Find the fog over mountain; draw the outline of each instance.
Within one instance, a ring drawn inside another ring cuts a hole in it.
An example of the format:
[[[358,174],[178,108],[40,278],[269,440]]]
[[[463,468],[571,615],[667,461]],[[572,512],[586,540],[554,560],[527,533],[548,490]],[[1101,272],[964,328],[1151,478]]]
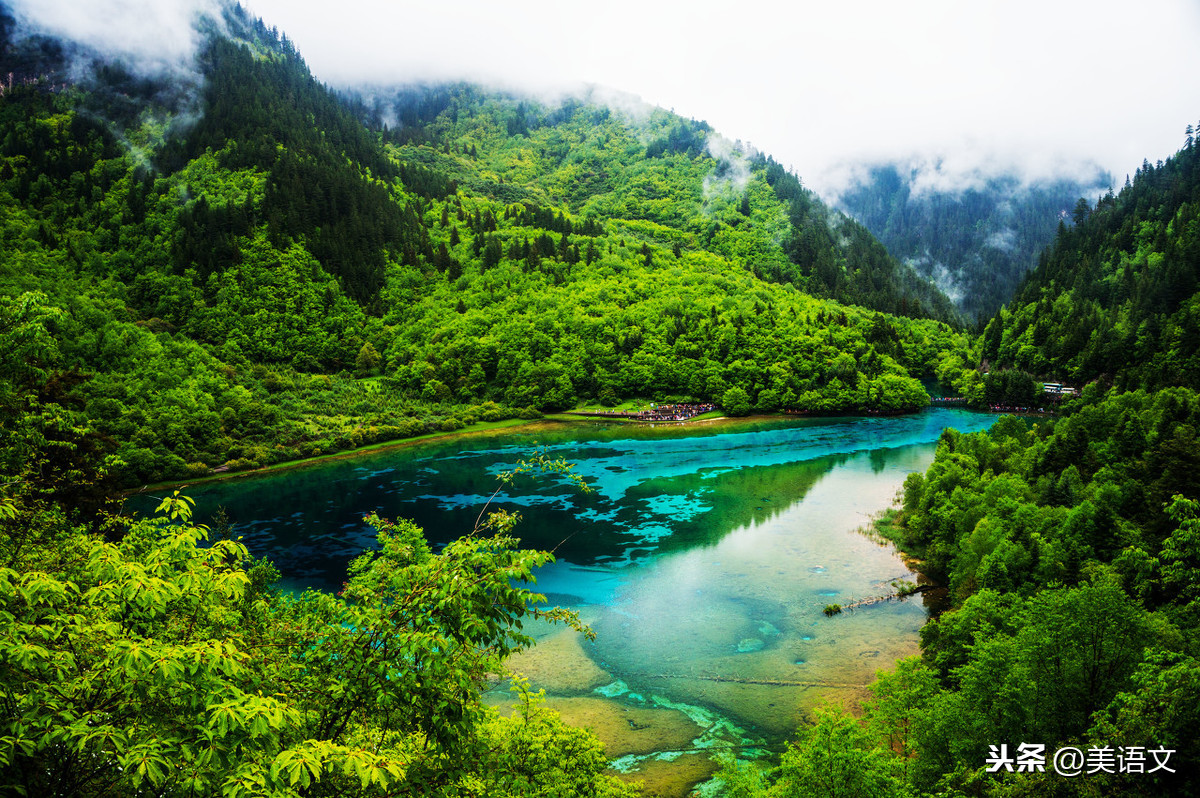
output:
[[[292,36],[319,77],[342,85],[364,81],[465,78],[541,90],[586,83],[604,84],[711,124],[724,135],[750,142],[794,169],[811,186],[825,193],[840,186],[847,164],[917,157],[942,160],[944,177],[966,177],[980,170],[993,175],[1017,167],[1030,178],[1089,176],[1095,162],[1121,180],[1146,158],[1166,157],[1181,144],[1185,125],[1200,117],[1190,98],[1200,96],[1200,75],[1194,68],[1195,41],[1200,40],[1200,7],[1186,0],[1152,0],[1146,3],[1098,2],[888,2],[771,4],[757,0],[743,5],[703,2],[682,6],[617,1],[600,7],[532,0],[502,4],[468,2],[414,7],[362,0],[340,3],[333,19],[326,4],[305,0],[245,0],[250,9]]]
[[[350,0],[334,5],[313,0],[244,0],[243,4],[291,38],[319,78],[338,86],[464,79],[551,95],[597,83],[710,123],[720,132],[771,154],[824,194],[836,194],[859,164],[919,159],[940,161],[939,179],[948,184],[1017,170],[1025,179],[1088,178],[1098,165],[1121,180],[1147,157],[1167,156],[1180,145],[1185,126],[1200,117],[1190,99],[1200,95],[1200,73],[1193,68],[1195,42],[1200,39],[1200,7],[1186,0],[1152,0],[1146,3],[1009,1],[892,3],[879,0],[850,4],[693,3],[685,8],[620,0],[597,7],[530,0],[509,3],[398,4],[372,0]],[[216,15],[217,0],[100,0],[82,5],[62,0],[16,0],[11,4],[26,23],[120,55],[178,68],[192,57],[196,40],[190,26],[200,14]]]
[[[201,38],[198,27],[204,17],[216,24],[221,18],[221,0],[168,0],[164,3],[145,0],[97,0],[83,4],[63,0],[9,0],[7,4],[14,14],[18,34],[40,34],[65,39],[113,58],[119,58],[132,68],[147,73],[191,70]]]
[[[1011,298],[1025,274],[1037,264],[1040,255],[1057,235],[1060,224],[1072,224],[1080,197],[1095,207],[1115,180],[1096,165],[1090,174],[1031,180],[1016,171],[989,173],[981,169],[959,173],[937,161],[913,160],[861,165],[847,172],[848,178],[833,200],[836,206],[862,223],[884,243],[890,252],[936,284],[954,302],[966,319],[983,323]]]

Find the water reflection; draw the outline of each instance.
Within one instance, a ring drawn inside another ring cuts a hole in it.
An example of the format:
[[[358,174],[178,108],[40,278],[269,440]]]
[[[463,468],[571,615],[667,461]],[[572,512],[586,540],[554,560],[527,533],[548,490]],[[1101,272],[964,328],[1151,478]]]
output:
[[[221,483],[189,491],[204,514],[222,505],[253,553],[273,558],[290,586],[336,589],[344,578],[346,562],[374,543],[374,533],[361,522],[366,513],[414,519],[436,545],[470,531],[489,497],[494,508],[520,512],[524,519],[518,531],[527,547],[554,549],[561,569],[572,566],[626,567],[653,554],[712,544],[743,524],[762,523],[801,499],[814,481],[851,453],[868,452],[872,470],[884,470],[889,449],[934,441],[946,425],[970,430],[983,427],[992,417],[939,408],[914,416],[879,418],[750,420],[703,427],[545,424],[513,431],[432,442]],[[528,456],[535,447],[570,461],[595,491],[584,497],[557,480],[526,481],[497,495],[495,475]]]
[[[551,424],[412,446],[189,490],[203,512],[223,506],[253,553],[272,557],[291,587],[338,588],[350,559],[375,542],[363,514],[412,518],[436,546],[470,531],[484,504],[521,513],[523,546],[556,550],[557,562],[538,571],[538,588],[554,603],[578,608],[597,633],[594,644],[559,628],[538,630],[539,646],[513,660],[513,668],[527,674],[569,721],[595,729],[624,766],[651,780],[693,783],[714,770],[706,750],[732,747],[742,751],[786,740],[814,704],[857,695],[876,670],[916,651],[917,631],[926,616],[918,600],[887,602],[828,618],[822,608],[889,591],[889,581],[914,577],[892,550],[854,532],[875,512],[888,506],[908,473],[927,467],[942,429],[978,430],[996,417],[941,408],[912,416],[886,418],[753,420],[702,427],[643,427]],[[583,496],[559,479],[530,480],[499,492],[495,475],[529,456],[535,447],[572,463],[595,491]],[[492,700],[508,702],[503,689]]]
[[[890,592],[890,581],[914,577],[892,550],[854,532],[875,511],[888,505],[906,474],[928,462],[932,445],[926,445],[810,461],[792,484],[803,500],[784,502],[779,510],[756,515],[712,544],[671,551],[629,571],[612,604],[595,621],[597,655],[613,673],[650,691],[664,691],[681,701],[717,707],[726,714],[778,736],[795,729],[812,696],[857,688],[869,681],[875,669],[915,651],[916,634],[925,616],[919,601],[890,602],[832,618],[823,615],[824,606]],[[794,469],[772,465],[759,478],[783,484]],[[759,500],[768,493],[755,489],[748,498]]]

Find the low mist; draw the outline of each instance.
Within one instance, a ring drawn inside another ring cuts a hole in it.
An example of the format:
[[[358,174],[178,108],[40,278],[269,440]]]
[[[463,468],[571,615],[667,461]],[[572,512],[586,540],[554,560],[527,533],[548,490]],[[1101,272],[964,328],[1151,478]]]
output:
[[[80,44],[101,56],[121,62],[141,75],[184,74],[192,72],[201,40],[198,24],[206,18],[216,25],[222,17],[222,4],[217,0],[89,0],[85,3],[69,0],[5,0],[18,24],[17,37],[39,34],[63,38]]]

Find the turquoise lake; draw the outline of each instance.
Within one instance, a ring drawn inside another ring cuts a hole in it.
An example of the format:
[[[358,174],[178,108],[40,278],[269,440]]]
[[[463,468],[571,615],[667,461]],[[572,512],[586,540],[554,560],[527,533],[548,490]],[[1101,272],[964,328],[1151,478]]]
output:
[[[907,473],[927,467],[942,429],[981,430],[995,421],[994,415],[934,407],[919,414],[897,417],[779,418],[652,426],[583,422],[544,422],[496,432],[437,439],[308,466],[189,488],[202,522],[220,506],[253,553],[273,558],[288,588],[339,589],[349,560],[374,542],[361,517],[369,513],[416,520],[436,546],[470,531],[484,506],[520,512],[522,546],[554,550],[557,560],[539,571],[537,588],[552,603],[577,609],[597,634],[594,644],[559,628],[537,629],[540,645],[514,662],[570,721],[595,728],[620,768],[644,777],[664,795],[703,780],[713,769],[708,753],[732,747],[749,755],[780,747],[815,705],[855,702],[876,671],[916,652],[917,634],[927,615],[920,597],[883,602],[833,617],[823,615],[824,606],[892,592],[891,581],[917,579],[895,552],[859,532],[872,516],[891,505]],[[572,463],[594,491],[583,495],[557,477],[526,478],[499,493],[496,475],[538,450]]]

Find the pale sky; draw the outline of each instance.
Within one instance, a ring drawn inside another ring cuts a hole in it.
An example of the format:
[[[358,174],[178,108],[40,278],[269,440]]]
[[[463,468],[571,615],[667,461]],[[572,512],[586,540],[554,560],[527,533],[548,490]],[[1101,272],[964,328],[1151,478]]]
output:
[[[1117,186],[1143,162],[1166,158],[1182,146],[1186,124],[1200,122],[1200,2],[1193,0],[829,0],[825,2],[664,2],[624,0],[578,3],[567,0],[424,0],[240,0],[291,38],[318,78],[334,85],[465,79],[540,92],[590,83],[608,87],[712,124],[722,135],[752,144],[796,171],[807,184],[819,190],[834,185],[844,164],[888,158],[943,158],[948,173],[1015,165],[1031,176],[1049,176],[1091,159],[1113,173]],[[9,0],[44,27],[98,38],[109,37],[161,59],[184,38],[179,21],[215,0]]]

